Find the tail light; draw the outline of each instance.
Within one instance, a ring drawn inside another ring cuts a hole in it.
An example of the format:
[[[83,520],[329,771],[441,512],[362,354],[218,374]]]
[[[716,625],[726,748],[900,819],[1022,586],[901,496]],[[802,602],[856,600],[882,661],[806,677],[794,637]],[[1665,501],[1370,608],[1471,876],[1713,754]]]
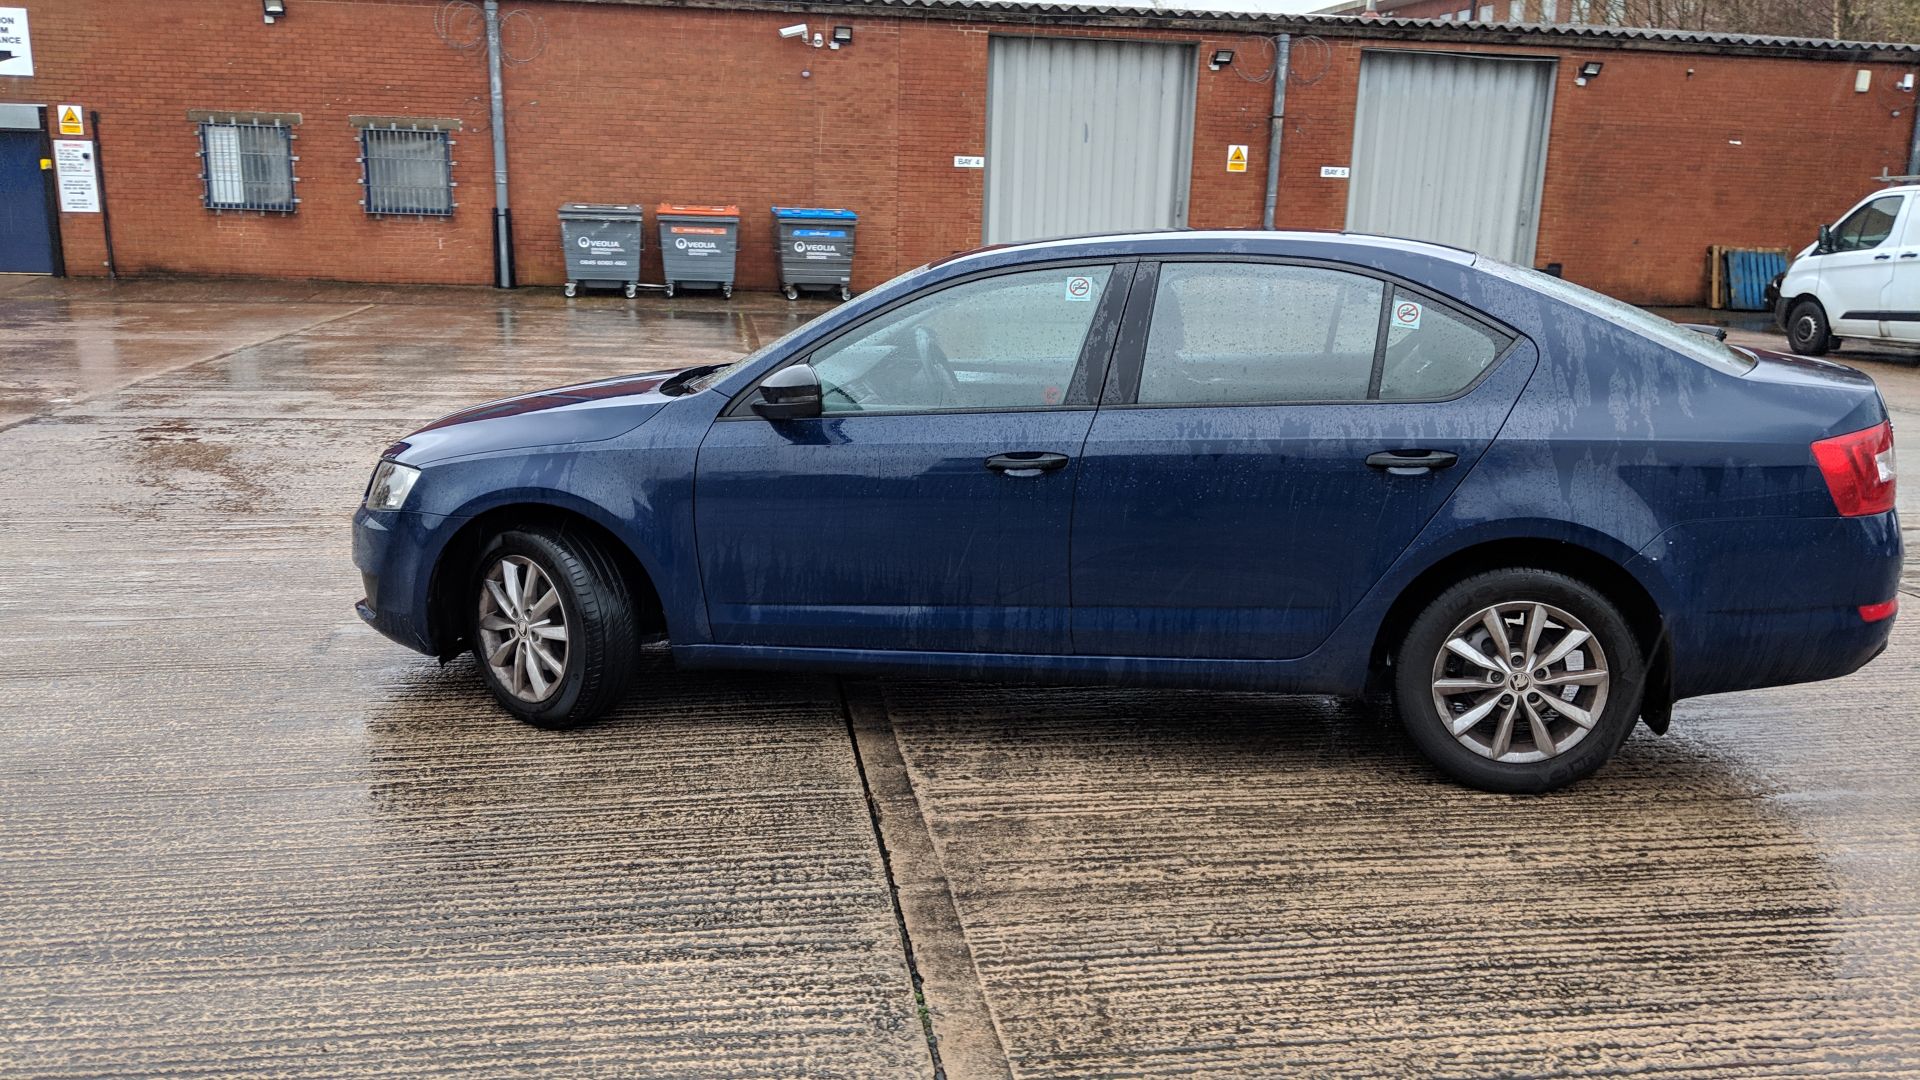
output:
[[[1874,515],[1893,509],[1895,502],[1896,473],[1891,423],[1884,421],[1871,428],[1815,441],[1810,447],[1840,514],[1849,517]]]
[[[1861,618],[1864,622],[1871,623],[1881,621],[1893,617],[1897,612],[1899,604],[1897,595],[1894,599],[1880,603],[1859,606],[1858,611]]]

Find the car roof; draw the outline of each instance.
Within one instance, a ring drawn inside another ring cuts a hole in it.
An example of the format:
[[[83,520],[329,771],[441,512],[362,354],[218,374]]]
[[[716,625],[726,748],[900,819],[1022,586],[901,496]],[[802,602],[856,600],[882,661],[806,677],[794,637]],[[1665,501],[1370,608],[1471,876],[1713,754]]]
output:
[[[1019,256],[1029,254],[1069,258],[1084,254],[1149,254],[1217,250],[1223,253],[1276,253],[1284,247],[1297,253],[1303,247],[1366,247],[1427,256],[1462,265],[1473,265],[1478,255],[1469,250],[1426,241],[1364,233],[1311,230],[1162,230],[1085,235],[988,246],[957,254],[933,264],[940,266],[997,257],[996,261],[1020,261]]]

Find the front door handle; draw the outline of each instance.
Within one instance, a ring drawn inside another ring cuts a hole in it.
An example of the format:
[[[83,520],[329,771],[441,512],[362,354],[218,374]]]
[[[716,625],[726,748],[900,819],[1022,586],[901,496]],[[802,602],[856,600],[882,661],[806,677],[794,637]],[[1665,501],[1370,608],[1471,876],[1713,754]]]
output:
[[[1906,252],[1899,255],[1898,257],[1902,259],[1910,259],[1920,257],[1920,252]]]
[[[1070,462],[1067,455],[1048,452],[1015,452],[994,455],[985,460],[985,468],[1011,477],[1032,477],[1063,468]]]
[[[1392,451],[1377,452],[1365,458],[1367,466],[1385,470],[1392,475],[1419,475],[1450,466],[1457,461],[1457,455],[1449,452],[1413,450],[1404,452]]]
[[[1884,261],[1892,258],[1891,254],[1880,254],[1873,257],[1874,261]]]

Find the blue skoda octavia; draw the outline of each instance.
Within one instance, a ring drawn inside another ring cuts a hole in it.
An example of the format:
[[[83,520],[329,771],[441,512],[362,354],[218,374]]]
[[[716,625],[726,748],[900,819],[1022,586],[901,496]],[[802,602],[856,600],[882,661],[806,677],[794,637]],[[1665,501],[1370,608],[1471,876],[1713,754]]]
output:
[[[641,640],[664,633],[680,666],[1265,690],[1359,697],[1391,692],[1410,737],[1443,773],[1495,791],[1542,792],[1592,773],[1642,720],[1660,732],[1683,697],[1837,677],[1859,669],[1888,644],[1901,559],[1889,414],[1868,377],[1837,364],[1733,348],[1561,280],[1438,245],[1355,235],[1178,231],[987,248],[912,271],[732,364],[649,373],[510,398],[447,417],[395,444],[378,464],[354,524],[364,619],[398,643],[446,659],[468,649],[503,707],[536,726],[577,726],[613,707],[630,686]]]

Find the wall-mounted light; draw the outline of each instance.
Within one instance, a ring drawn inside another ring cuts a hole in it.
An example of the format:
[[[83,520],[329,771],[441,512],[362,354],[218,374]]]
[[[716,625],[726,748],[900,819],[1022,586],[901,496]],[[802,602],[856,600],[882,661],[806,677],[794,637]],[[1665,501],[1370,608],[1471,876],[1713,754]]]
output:
[[[275,23],[276,19],[286,17],[286,5],[285,0],[262,0],[264,21],[269,24]]]
[[[1603,68],[1603,63],[1595,61],[1590,61],[1582,64],[1577,70],[1576,86],[1585,86],[1589,80],[1598,76]]]
[[[832,32],[831,45],[834,49],[849,44],[853,41],[853,28],[849,26],[835,26]]]
[[[1216,71],[1231,64],[1234,58],[1234,50],[1224,49],[1213,51],[1209,63],[1210,70]]]

